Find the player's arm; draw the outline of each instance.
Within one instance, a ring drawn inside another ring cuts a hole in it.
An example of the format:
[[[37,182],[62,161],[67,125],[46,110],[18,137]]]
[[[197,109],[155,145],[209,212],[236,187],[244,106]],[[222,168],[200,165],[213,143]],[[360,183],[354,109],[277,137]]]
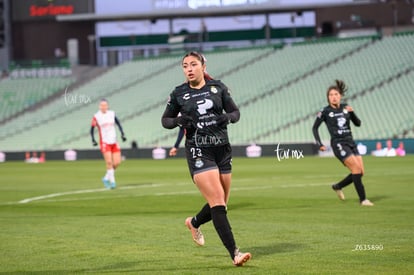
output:
[[[167,129],[172,129],[178,126],[182,128],[188,128],[192,127],[192,125],[193,119],[189,116],[185,114],[181,113],[181,116],[178,116],[179,112],[180,112],[180,108],[177,103],[173,94],[171,94],[169,99],[165,110],[162,116],[161,121],[162,126]]]
[[[239,121],[240,117],[240,112],[238,107],[234,102],[232,98],[228,98],[224,103],[224,109],[226,112],[225,116],[226,115],[230,123],[235,123]]]
[[[178,148],[184,136],[184,128],[180,127],[180,128],[176,141],[174,145],[174,148]]]
[[[361,121],[356,115],[354,112],[350,112],[350,118],[354,125],[358,127],[361,126]]]
[[[119,120],[115,115],[115,122],[119,129],[121,133],[121,137],[123,141],[126,141],[127,140],[124,133],[123,129]]]
[[[170,150],[169,152],[169,156],[175,156],[177,154],[178,148],[184,136],[184,132],[185,132],[184,128],[180,127],[180,128],[176,141],[174,145]]]
[[[177,119],[178,112],[176,112],[173,110],[168,106],[167,106],[162,116],[161,121],[163,127],[168,129],[172,129],[178,126]]]
[[[358,127],[361,126],[361,121],[356,115],[352,107],[348,105],[345,108],[347,109],[350,115],[350,120],[352,121],[354,125]]]
[[[313,135],[317,145],[321,151],[324,151],[325,149],[325,147],[322,142],[320,138],[319,132],[318,130],[323,121],[319,114],[315,121],[312,128]]]
[[[90,131],[90,133],[92,141],[93,146],[97,146],[97,143],[94,136],[94,130],[96,125],[96,121],[95,116],[92,120]]]
[[[223,101],[223,108],[226,113],[221,115],[217,120],[218,125],[225,123],[225,124],[238,122],[240,118],[240,112],[238,107],[233,100],[229,92],[228,91],[227,87],[223,86],[226,88],[223,91],[223,95],[222,99]]]

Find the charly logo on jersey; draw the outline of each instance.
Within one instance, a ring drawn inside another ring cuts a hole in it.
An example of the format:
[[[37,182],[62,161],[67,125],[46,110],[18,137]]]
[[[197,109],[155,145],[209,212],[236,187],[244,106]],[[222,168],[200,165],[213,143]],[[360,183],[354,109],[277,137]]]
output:
[[[195,166],[196,168],[200,168],[204,166],[204,163],[201,159],[197,158],[195,162]]]
[[[190,99],[190,95],[191,94],[188,93],[184,94],[182,98],[185,100],[186,100]]]
[[[334,117],[334,113],[332,112],[330,112],[329,115],[329,117]]]
[[[216,87],[214,86],[212,86],[210,90],[213,94],[216,94],[218,91]]]

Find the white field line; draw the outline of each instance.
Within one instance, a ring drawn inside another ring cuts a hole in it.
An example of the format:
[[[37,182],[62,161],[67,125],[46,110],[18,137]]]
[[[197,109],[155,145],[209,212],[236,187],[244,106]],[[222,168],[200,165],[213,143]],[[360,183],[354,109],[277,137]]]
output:
[[[101,197],[89,198],[81,198],[53,199],[59,197],[80,194],[94,193],[112,191],[105,188],[98,189],[93,189],[77,190],[65,192],[55,193],[34,197],[28,198],[15,202],[1,203],[0,205],[22,204],[26,204],[31,202],[40,201],[46,202],[67,201],[75,201],[95,199],[102,199]],[[288,184],[276,186],[271,185],[263,186],[239,187],[233,187],[232,192],[236,191],[253,190],[259,190],[277,188],[296,188],[307,187],[328,186],[329,183],[313,183],[308,184]],[[200,192],[196,189],[189,191],[158,192],[151,194],[141,194],[133,195],[129,194],[121,195],[116,195],[110,196],[114,198],[125,197],[129,197],[146,196],[150,195],[159,196],[178,195],[195,194]],[[167,185],[165,184],[152,184],[150,185],[125,186],[117,187],[117,190],[126,190],[144,188],[153,188]],[[185,185],[189,183],[187,183],[177,184],[180,185]]]
[[[94,193],[109,191],[111,190],[105,188],[101,188],[99,189],[93,189],[79,190],[64,192],[50,194],[41,196],[24,199],[19,201],[18,203],[23,204],[39,200],[43,200],[51,198],[69,195],[79,194]],[[118,188],[119,189],[124,190],[141,188],[148,187],[158,187],[163,185],[161,184],[152,184],[150,185],[130,186],[126,186]]]

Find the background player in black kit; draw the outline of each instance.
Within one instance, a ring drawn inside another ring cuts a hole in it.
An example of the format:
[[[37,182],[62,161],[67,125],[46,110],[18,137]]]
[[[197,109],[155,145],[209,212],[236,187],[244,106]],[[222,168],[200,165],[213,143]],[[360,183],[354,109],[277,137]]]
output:
[[[322,143],[319,136],[318,129],[322,122],[325,122],[331,137],[331,146],[335,156],[352,172],[337,184],[331,186],[341,200],[345,199],[342,189],[353,182],[359,197],[361,206],[373,206],[373,203],[366,198],[365,189],[362,181],[362,177],[364,173],[364,167],[362,157],[358,154],[357,146],[353,140],[350,122],[351,120],[358,128],[361,124],[361,121],[355,114],[352,107],[346,104],[341,104],[341,99],[344,95],[347,89],[343,81],[336,80],[336,85],[330,86],[327,91],[327,97],[329,105],[322,109],[318,114],[313,126],[313,134],[320,150],[325,152],[326,148]]]
[[[169,129],[179,126],[186,129],[185,150],[190,173],[194,182],[207,202],[196,216],[185,219],[185,224],[190,229],[194,241],[199,245],[204,245],[204,238],[199,227],[203,224],[212,220],[217,233],[231,256],[234,265],[241,266],[251,258],[251,253],[242,253],[237,248],[227,216],[227,204],[230,192],[232,151],[227,134],[227,124],[238,122],[240,115],[239,110],[232,99],[227,88],[221,81],[212,79],[206,72],[205,57],[196,52],[190,52],[183,57],[182,66],[187,82],[175,88],[171,94],[166,108],[162,118],[162,126]]]

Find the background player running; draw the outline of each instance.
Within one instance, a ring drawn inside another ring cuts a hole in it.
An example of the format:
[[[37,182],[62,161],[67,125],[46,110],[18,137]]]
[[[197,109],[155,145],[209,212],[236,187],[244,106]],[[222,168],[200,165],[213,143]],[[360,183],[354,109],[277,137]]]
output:
[[[94,137],[94,128],[97,127],[99,132],[100,144],[100,149],[106,163],[106,168],[107,170],[105,176],[101,179],[105,187],[109,189],[113,189],[116,187],[115,174],[115,170],[121,162],[121,152],[119,144],[116,141],[116,133],[115,124],[117,125],[121,133],[122,140],[126,142],[126,138],[121,125],[118,119],[115,115],[114,111],[108,109],[109,107],[108,103],[106,99],[101,99],[99,106],[99,110],[94,116],[92,120],[90,132],[92,140],[93,145],[97,147],[97,143]]]
[[[373,203],[366,198],[365,189],[362,181],[362,177],[364,173],[364,167],[362,157],[358,154],[357,146],[353,139],[350,124],[351,120],[357,128],[361,125],[361,121],[355,114],[352,107],[346,104],[341,104],[341,99],[344,95],[347,89],[343,81],[335,80],[336,85],[330,86],[327,91],[327,98],[329,105],[323,108],[318,114],[313,126],[313,135],[320,150],[325,152],[326,148],[321,142],[318,129],[322,122],[325,122],[331,137],[331,146],[335,156],[352,172],[341,181],[331,186],[341,200],[345,199],[342,189],[353,182],[359,197],[361,206],[373,206]]]
[[[204,238],[199,228],[203,224],[212,220],[215,228],[219,236],[229,253],[234,265],[241,266],[251,258],[251,253],[241,253],[236,245],[227,215],[226,206],[229,198],[231,181],[231,168],[232,152],[227,132],[227,124],[238,122],[240,115],[239,110],[232,99],[226,86],[220,81],[211,79],[205,72],[206,66],[204,57],[196,52],[190,52],[183,57],[182,66],[187,82],[179,86],[170,94],[170,98],[162,118],[162,125],[166,128],[171,129],[179,126],[186,129],[186,141],[185,145],[187,161],[192,179],[207,202],[196,216],[187,218],[185,223],[191,231],[194,241],[199,245],[204,245]]]

